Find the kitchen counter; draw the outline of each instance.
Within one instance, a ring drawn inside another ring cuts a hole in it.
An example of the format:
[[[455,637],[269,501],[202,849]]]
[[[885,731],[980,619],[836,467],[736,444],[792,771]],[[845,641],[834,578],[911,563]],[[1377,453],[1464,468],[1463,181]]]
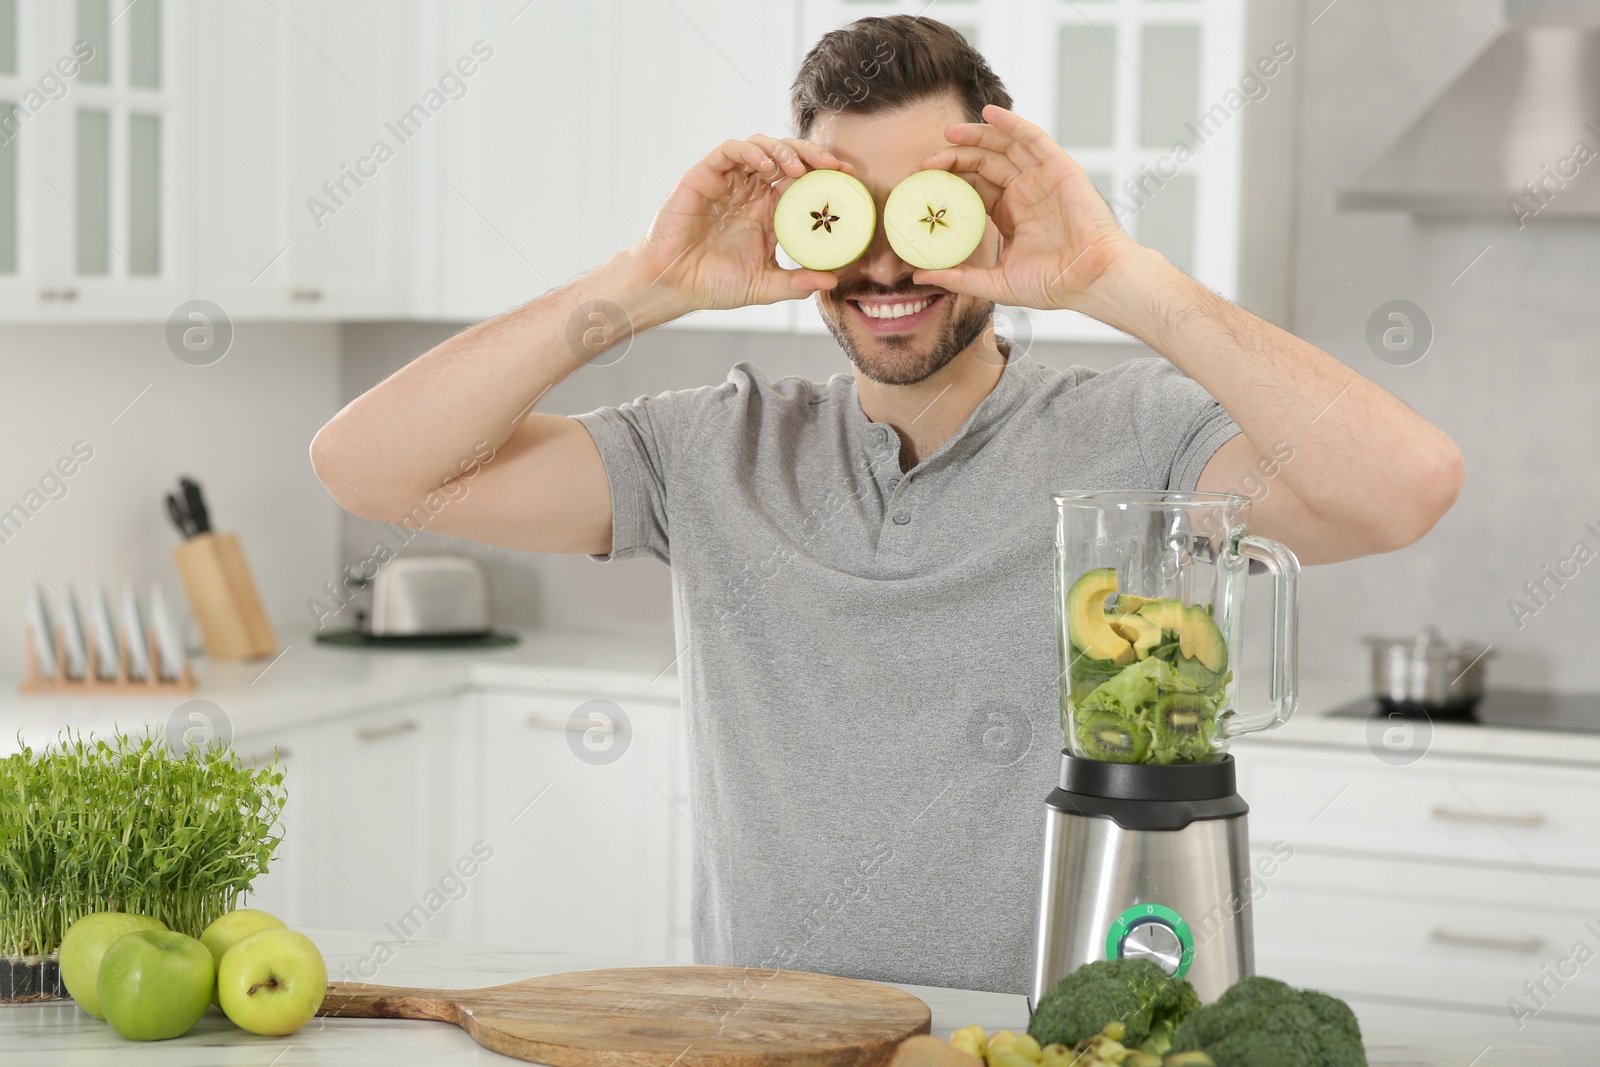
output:
[[[338,1063],[342,1067],[402,1067],[442,1062],[499,1066],[516,1062],[480,1048],[458,1028],[430,1022],[318,1019],[288,1038],[261,1037],[240,1031],[214,1010],[192,1032],[175,1041],[144,1043],[124,1041],[105,1024],[80,1013],[69,1001],[49,1004],[0,1006],[0,1045],[5,1065],[49,1067],[210,1067],[221,1064],[303,1067]],[[416,939],[399,948],[375,979],[385,984],[464,989],[562,971],[649,964],[576,953],[518,951]],[[1503,1046],[1486,1049],[1479,1042],[1410,1039],[1389,1035],[1368,1035],[1371,1067],[1553,1067],[1564,1062],[1556,1050]],[[932,1009],[934,1033],[941,1036],[975,1021],[989,1030],[1026,1027],[1027,1009],[1023,996],[904,985],[900,987],[924,1000]],[[308,930],[326,956],[332,976],[371,953],[371,936],[338,931]]]
[[[674,641],[568,630],[535,629],[519,631],[517,645],[490,648],[428,649],[346,647],[317,644],[311,631],[281,634],[278,658],[247,663],[198,660],[193,664],[197,683],[193,692],[129,696],[18,692],[15,678],[0,684],[0,754],[15,750],[19,730],[26,743],[37,745],[53,739],[64,725],[83,731],[135,730],[143,723],[163,724],[178,706],[195,699],[206,700],[224,711],[233,736],[247,736],[347,715],[412,699],[449,696],[469,686],[582,691],[592,689],[677,701],[679,692]]]
[[[17,693],[15,679],[0,683],[0,754],[14,750],[19,732],[30,745],[50,740],[66,725],[85,731],[138,728],[143,722],[164,723],[178,706],[191,699],[209,700],[226,714],[233,736],[248,737],[420,698],[449,696],[468,687],[605,692],[668,700],[678,700],[677,651],[671,639],[554,629],[520,630],[518,645],[488,649],[432,650],[348,648],[318,645],[309,630],[282,634],[284,646],[276,660],[247,663],[196,662],[197,687],[192,693],[143,696],[83,696]],[[1368,694],[1367,677],[1343,678],[1303,657],[1298,712],[1284,727],[1249,737],[1242,745],[1284,744],[1370,749],[1369,724],[1362,720],[1327,718],[1326,713]],[[1435,722],[1427,742],[1430,753],[1476,758],[1516,759],[1600,766],[1600,733],[1516,730]],[[1264,691],[1256,666],[1246,671],[1240,704],[1250,708]]]

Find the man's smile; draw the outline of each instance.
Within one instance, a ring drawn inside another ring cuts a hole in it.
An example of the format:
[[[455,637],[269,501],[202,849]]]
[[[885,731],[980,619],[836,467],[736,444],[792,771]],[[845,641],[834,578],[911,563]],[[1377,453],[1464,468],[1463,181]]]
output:
[[[854,310],[854,316],[870,333],[892,333],[911,332],[930,319],[935,310],[941,306],[945,294],[929,292],[905,295],[856,297],[844,301]]]

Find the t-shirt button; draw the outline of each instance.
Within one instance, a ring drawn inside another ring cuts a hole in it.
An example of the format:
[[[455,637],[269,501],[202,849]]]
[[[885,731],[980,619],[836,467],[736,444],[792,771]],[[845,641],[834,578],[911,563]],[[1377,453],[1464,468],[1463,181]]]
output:
[[[889,478],[888,485],[891,490],[895,489],[900,483],[902,479],[898,476]]]
[[[878,429],[879,442],[886,443],[890,440],[890,432],[889,428],[880,426]]]
[[[911,515],[909,511],[902,510],[896,512],[893,516],[893,520],[896,524],[903,525],[910,523],[911,519]]]

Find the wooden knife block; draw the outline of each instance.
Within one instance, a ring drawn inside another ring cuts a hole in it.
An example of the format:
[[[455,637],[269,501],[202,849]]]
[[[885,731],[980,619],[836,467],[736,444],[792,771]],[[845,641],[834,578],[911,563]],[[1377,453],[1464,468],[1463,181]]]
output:
[[[209,656],[217,660],[246,660],[267,657],[277,652],[277,643],[237,537],[231,533],[205,533],[194,535],[174,550],[174,559]]]

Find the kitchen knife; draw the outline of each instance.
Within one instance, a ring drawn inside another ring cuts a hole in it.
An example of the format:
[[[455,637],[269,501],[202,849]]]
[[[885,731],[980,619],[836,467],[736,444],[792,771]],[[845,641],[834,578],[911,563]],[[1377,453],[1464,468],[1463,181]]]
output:
[[[184,494],[186,509],[195,533],[211,532],[211,524],[200,486],[192,479],[183,476],[179,482]]]
[[[168,514],[174,524],[185,539],[193,537],[196,531],[190,515],[179,501],[175,494],[169,492],[165,495]]]

